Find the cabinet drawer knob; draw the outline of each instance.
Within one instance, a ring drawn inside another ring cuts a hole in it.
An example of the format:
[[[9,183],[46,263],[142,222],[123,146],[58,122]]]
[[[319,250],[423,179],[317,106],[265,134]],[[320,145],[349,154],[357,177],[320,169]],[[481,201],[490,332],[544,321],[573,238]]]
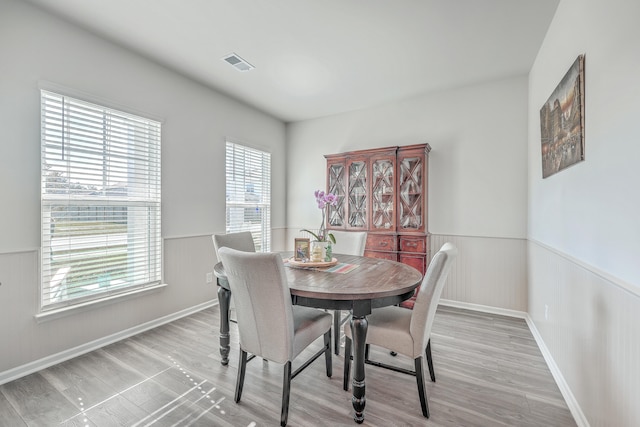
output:
[[[379,241],[379,246],[386,247],[388,244],[388,242],[384,241],[380,242]]]
[[[406,243],[407,248],[408,247],[413,247],[415,248],[419,245],[415,242],[413,243]]]

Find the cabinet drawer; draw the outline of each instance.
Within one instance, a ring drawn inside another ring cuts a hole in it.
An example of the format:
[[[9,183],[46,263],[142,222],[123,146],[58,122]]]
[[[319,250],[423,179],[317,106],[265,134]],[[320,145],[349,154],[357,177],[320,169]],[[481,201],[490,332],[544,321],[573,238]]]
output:
[[[396,252],[383,252],[371,251],[365,250],[364,255],[366,257],[374,258],[383,259],[394,261],[398,261]]]
[[[400,251],[407,252],[426,253],[426,238],[421,236],[400,236]]]
[[[419,271],[420,273],[424,275],[426,270],[426,254],[399,253],[399,262],[413,267]]]
[[[366,247],[367,250],[380,251],[396,251],[396,236],[392,235],[384,235],[368,234],[367,238]]]

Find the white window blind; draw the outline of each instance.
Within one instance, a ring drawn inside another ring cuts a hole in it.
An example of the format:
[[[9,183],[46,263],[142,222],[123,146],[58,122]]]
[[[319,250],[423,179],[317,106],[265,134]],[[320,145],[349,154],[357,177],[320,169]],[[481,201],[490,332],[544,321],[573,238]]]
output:
[[[161,224],[160,123],[47,91],[41,91],[41,172],[42,262],[41,310],[46,310],[102,298],[144,287],[159,284],[161,280]]]
[[[226,142],[226,233],[246,231],[251,231],[257,251],[270,252],[271,244],[270,202],[271,198],[270,190],[271,172],[270,161],[271,157],[270,153],[265,152],[230,142]]]

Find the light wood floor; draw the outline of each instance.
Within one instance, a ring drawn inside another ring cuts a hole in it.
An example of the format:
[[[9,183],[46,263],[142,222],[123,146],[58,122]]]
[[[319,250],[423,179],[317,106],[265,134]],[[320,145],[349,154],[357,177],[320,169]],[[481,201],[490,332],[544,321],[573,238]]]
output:
[[[242,401],[238,404],[233,402],[238,356],[236,325],[231,325],[232,338],[230,364],[226,367],[221,366],[218,344],[219,312],[214,307],[17,380],[0,386],[0,426],[275,426],[279,424],[283,366],[255,359],[248,364]],[[576,425],[524,320],[445,307],[438,309],[432,336],[432,349],[437,381],[426,383],[431,416],[428,420],[422,417],[414,377],[367,365],[365,426],[572,426]],[[334,376],[326,378],[322,357],[292,381],[289,426],[355,426],[352,417],[351,394],[342,390],[343,357],[334,355]],[[372,358],[412,368],[413,362],[400,356],[393,358],[385,351],[372,349]],[[314,351],[322,345],[313,346]]]

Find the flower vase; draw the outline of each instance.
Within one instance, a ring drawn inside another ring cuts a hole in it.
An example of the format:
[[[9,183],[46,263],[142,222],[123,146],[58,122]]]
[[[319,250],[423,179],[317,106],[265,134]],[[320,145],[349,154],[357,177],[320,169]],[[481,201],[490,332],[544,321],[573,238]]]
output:
[[[311,252],[310,257],[312,262],[322,262],[326,261],[327,253],[327,247],[329,242],[312,241],[311,244]]]

